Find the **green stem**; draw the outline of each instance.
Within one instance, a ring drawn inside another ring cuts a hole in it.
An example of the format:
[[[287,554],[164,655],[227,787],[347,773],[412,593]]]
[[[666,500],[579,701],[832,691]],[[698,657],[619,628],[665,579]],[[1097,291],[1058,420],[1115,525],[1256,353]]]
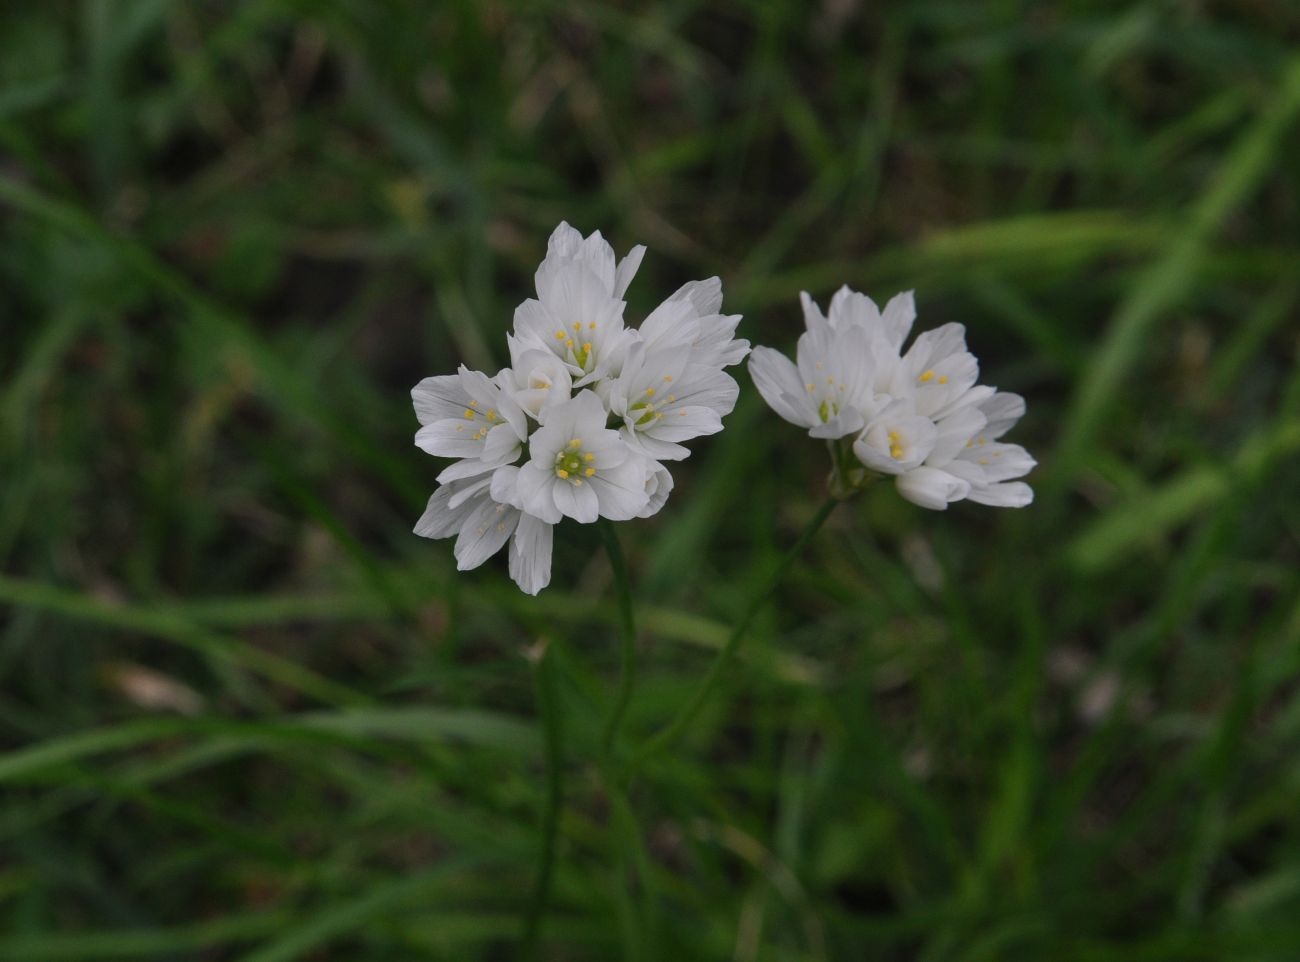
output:
[[[520,958],[527,960],[535,958],[544,918],[547,910],[556,852],[559,819],[562,803],[562,785],[564,760],[562,707],[559,699],[554,656],[548,644],[537,660],[535,676],[537,701],[542,721],[546,762],[546,790],[542,819],[543,839],[534,889],[525,921]]]
[[[611,841],[614,848],[616,871],[615,889],[618,894],[618,908],[623,944],[623,958],[628,962],[658,958],[653,946],[654,927],[646,918],[653,915],[653,900],[648,856],[629,799],[613,774],[604,772],[610,808]]]
[[[621,661],[619,682],[602,737],[602,754],[607,757],[612,749],[630,701],[636,673],[635,622],[631,587],[626,564],[613,523],[603,517],[598,523],[613,572],[618,595]]]
[[[790,566],[802,553],[838,503],[838,498],[828,496],[806,527],[797,541],[787,550],[760,589],[750,599],[744,612],[716,657],[706,676],[689,701],[667,726],[650,739],[634,757],[632,767],[633,771],[648,759],[670,747],[695,718],[709,698],[735,654],[757,612],[769,600]]]

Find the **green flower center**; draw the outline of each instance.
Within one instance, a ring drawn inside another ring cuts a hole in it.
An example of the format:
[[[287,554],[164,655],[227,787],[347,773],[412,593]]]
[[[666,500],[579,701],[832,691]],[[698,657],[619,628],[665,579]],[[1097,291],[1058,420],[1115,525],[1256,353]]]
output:
[[[570,440],[565,448],[555,456],[555,473],[558,478],[568,481],[575,486],[581,486],[586,478],[596,475],[596,469],[593,463],[595,459],[594,454],[584,451],[580,437]]]

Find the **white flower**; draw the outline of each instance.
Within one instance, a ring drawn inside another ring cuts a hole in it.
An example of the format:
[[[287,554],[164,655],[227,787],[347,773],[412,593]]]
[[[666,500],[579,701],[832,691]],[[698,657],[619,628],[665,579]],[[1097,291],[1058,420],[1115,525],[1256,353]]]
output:
[[[849,450],[856,461],[873,473],[894,476],[897,489],[904,498],[924,507],[941,510],[953,501],[968,499],[994,506],[1022,506],[1032,502],[1032,489],[1015,479],[1030,471],[1036,462],[1018,445],[993,443],[1024,413],[1024,399],[978,384],[978,362],[966,348],[964,326],[950,323],[919,335],[904,354],[902,348],[916,315],[911,291],[893,297],[882,313],[870,298],[843,287],[835,294],[826,315],[805,292],[801,298],[807,332],[798,340],[797,366],[771,348],[755,348],[750,361],[751,376],[769,405],[783,418]],[[841,486],[860,483],[860,479],[841,480]]]
[[[690,346],[691,362],[705,367],[721,369],[740,363],[749,352],[749,341],[733,337],[742,315],[724,315],[720,313],[722,294],[720,278],[714,277],[706,280],[687,282],[647,317],[637,331],[649,350],[672,346]]]
[[[666,467],[654,461],[650,462],[652,470],[646,476],[645,491],[648,499],[645,507],[638,513],[638,517],[647,518],[657,514],[666,502],[674,486],[673,477]]]
[[[648,505],[647,478],[652,469],[647,459],[633,450],[618,433],[605,427],[607,412],[599,397],[592,391],[580,391],[575,397],[551,410],[544,425],[534,432],[529,441],[530,460],[515,475],[516,492],[514,497],[525,512],[544,521],[557,524],[564,516],[588,524],[603,516],[612,520],[627,520],[636,516]]]
[[[654,310],[638,330],[625,326],[623,296],[645,250],[639,246],[620,262],[598,232],[586,238],[564,223],[554,231],[536,278],[537,298],[526,301],[515,312],[513,332],[506,334],[511,364],[493,377],[461,367],[457,375],[424,379],[411,393],[421,425],[415,443],[428,453],[456,459],[438,475],[439,484],[415,530],[431,539],[455,536],[458,569],[475,568],[508,543],[510,575],[523,590],[534,595],[549,583],[554,526],[566,517],[582,523],[648,517],[661,510],[673,488],[673,476],[660,461],[688,457],[683,441],[719,431],[736,402],[738,387],[723,369],[743,360],[749,343],[734,337],[739,315],[721,315],[721,285],[717,278],[686,284]]]
[[[514,337],[522,350],[537,349],[550,352],[565,364],[576,387],[582,387],[617,373],[631,336],[624,325],[622,296],[644,254],[644,247],[636,248],[616,266],[613,250],[597,231],[584,241],[578,232],[563,222],[551,236],[547,256],[534,277],[538,298],[527,300],[514,311]]]
[[[524,349],[517,340],[507,335],[511,353],[510,391],[515,402],[534,420],[542,420],[549,409],[569,399],[571,395],[572,381],[568,366],[552,352],[538,349]]]
[[[692,362],[692,349],[687,345],[672,345],[652,350],[639,340],[630,347],[622,373],[609,391],[610,412],[624,422],[621,432],[627,442],[654,459],[679,461],[691,453],[680,442],[722,431],[722,417],[733,411],[738,395],[738,384],[721,370]]]
[[[440,473],[439,481],[444,482],[480,474],[517,459],[527,434],[525,414],[509,391],[502,391],[499,381],[507,380],[500,375],[495,379],[461,366],[457,375],[425,378],[412,389],[412,399],[421,428],[415,438],[416,445],[431,455],[466,459]]]
[[[864,413],[873,402],[874,350],[866,330],[859,326],[832,327],[827,324],[810,328],[800,338],[797,345],[797,366],[772,348],[756,347],[752,352],[749,365],[751,376],[765,400],[784,420],[809,429],[809,435],[817,438],[836,439],[860,431],[865,423]]]

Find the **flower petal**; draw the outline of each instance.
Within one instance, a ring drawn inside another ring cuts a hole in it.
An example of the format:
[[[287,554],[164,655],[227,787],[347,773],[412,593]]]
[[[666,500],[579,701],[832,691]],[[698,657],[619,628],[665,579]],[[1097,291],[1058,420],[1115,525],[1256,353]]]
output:
[[[641,457],[633,457],[611,470],[601,472],[591,478],[590,488],[594,490],[598,500],[600,515],[611,520],[628,520],[637,516],[646,506],[650,497],[646,489],[647,461]]]
[[[947,504],[965,498],[970,490],[970,484],[942,470],[925,467],[920,467],[899,476],[895,479],[896,488],[904,498],[922,507],[934,510],[946,510]]]
[[[795,401],[803,395],[804,388],[794,363],[780,352],[768,347],[756,347],[751,351],[748,367],[752,380],[769,407],[787,422],[807,428],[819,423]]]
[[[439,420],[453,418],[460,416],[469,399],[461,388],[460,379],[457,374],[423,378],[411,391],[413,405],[420,424],[426,425]]]
[[[562,515],[572,518],[580,523],[592,523],[598,518],[600,513],[597,494],[593,489],[595,478],[591,478],[591,483],[576,483],[569,481],[561,481],[553,485],[552,495],[555,504]]]
[[[1033,492],[1029,485],[1023,482],[1013,481],[972,488],[968,496],[969,500],[988,506],[1020,508],[1031,504],[1034,498]]]
[[[461,530],[454,549],[458,570],[469,570],[477,567],[498,551],[506,542],[515,528],[520,516],[518,511],[505,505],[500,505],[489,499],[484,499],[466,521]]]
[[[513,580],[526,594],[535,595],[549,584],[551,574],[553,535],[553,526],[524,513],[519,519],[510,547],[509,558],[509,571]]]

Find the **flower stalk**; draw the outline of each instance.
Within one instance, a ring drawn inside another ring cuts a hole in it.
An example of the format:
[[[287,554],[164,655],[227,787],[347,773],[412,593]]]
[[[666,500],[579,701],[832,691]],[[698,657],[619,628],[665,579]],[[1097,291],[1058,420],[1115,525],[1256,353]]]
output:
[[[564,757],[562,708],[558,692],[555,659],[548,643],[543,640],[534,659],[535,690],[543,728],[546,774],[546,789],[542,818],[542,844],[533,891],[525,919],[520,955],[521,959],[530,960],[535,958],[549,901],[557,847],[559,818],[563,802],[563,775]]]
[[[619,607],[620,675],[614,698],[602,735],[602,754],[608,757],[615,745],[618,733],[630,702],[636,674],[635,621],[631,587],[625,559],[613,524],[604,518],[598,524],[613,573]]]
[[[798,539],[782,556],[760,588],[749,600],[743,613],[715,658],[705,677],[690,699],[670,722],[642,746],[632,761],[632,772],[636,771],[644,763],[671,746],[694,720],[709,699],[738,650],[756,614],[771,597],[794,561],[801,556],[841,499],[832,494],[828,496],[811,519]]]

